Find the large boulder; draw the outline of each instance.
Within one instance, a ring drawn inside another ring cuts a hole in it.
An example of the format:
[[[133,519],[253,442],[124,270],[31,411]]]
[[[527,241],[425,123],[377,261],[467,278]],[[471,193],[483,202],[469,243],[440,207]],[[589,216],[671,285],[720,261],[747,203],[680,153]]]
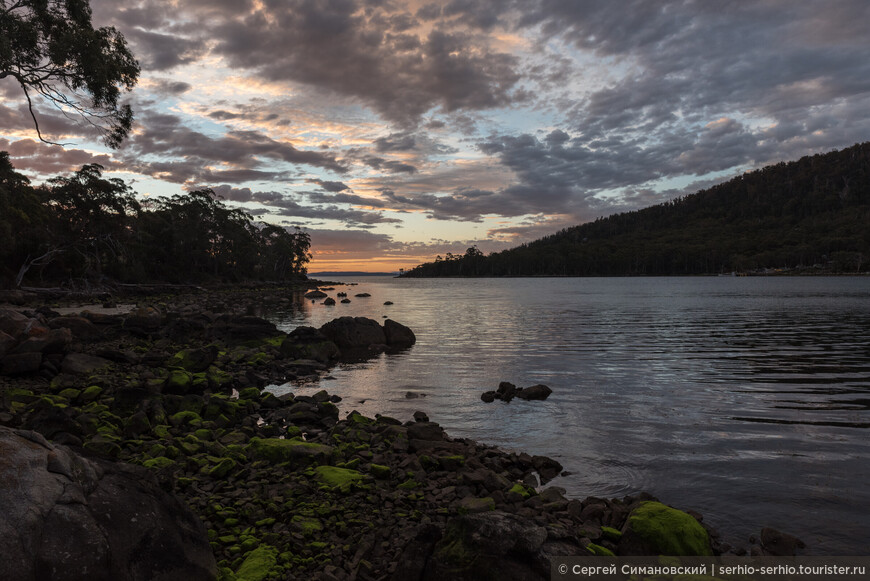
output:
[[[709,535],[702,525],[691,515],[658,502],[646,501],[641,503],[631,511],[622,531],[622,535],[617,550],[617,555],[658,555],[681,556],[711,556],[712,550]]]
[[[162,490],[152,474],[143,468],[82,457],[63,446],[51,444],[37,433],[0,427],[0,539],[0,578],[9,581],[30,581],[34,579],[115,581],[151,579],[156,581],[211,580],[217,577],[217,568],[203,524],[182,502]]]
[[[315,289],[304,294],[304,297],[308,299],[313,299],[324,298],[328,296],[325,292]]]
[[[73,336],[79,339],[89,340],[98,338],[103,335],[103,331],[87,318],[80,316],[60,316],[49,321],[49,327],[53,329],[59,329],[64,328],[69,329]]]
[[[387,341],[383,327],[375,320],[363,317],[353,317],[345,316],[331,321],[323,325],[319,330],[341,349],[364,349],[374,345],[386,345]]]
[[[384,321],[384,331],[387,344],[391,347],[395,347],[399,348],[412,346],[416,341],[416,337],[412,330],[408,327],[390,319]]]

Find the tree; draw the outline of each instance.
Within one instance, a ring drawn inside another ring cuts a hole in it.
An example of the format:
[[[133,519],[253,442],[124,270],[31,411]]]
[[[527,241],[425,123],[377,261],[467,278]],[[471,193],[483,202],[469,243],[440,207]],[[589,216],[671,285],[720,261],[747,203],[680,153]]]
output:
[[[129,133],[134,116],[129,105],[119,103],[122,88],[130,91],[138,80],[140,69],[120,32],[112,27],[93,29],[89,0],[0,0],[0,79],[10,77],[15,79],[22,89],[39,139],[44,142],[56,144],[45,139],[40,130],[32,98],[33,93],[40,95],[67,115],[71,113],[78,115],[101,132],[107,145],[116,149]]]

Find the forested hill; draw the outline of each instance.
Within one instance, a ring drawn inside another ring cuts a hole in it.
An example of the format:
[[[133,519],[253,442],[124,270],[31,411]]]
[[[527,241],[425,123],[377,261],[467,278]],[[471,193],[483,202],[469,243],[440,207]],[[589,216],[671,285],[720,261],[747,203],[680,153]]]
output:
[[[656,206],[612,216],[567,229],[519,247],[484,256],[474,247],[465,253],[415,267],[404,275],[411,277],[460,276],[603,276],[707,274],[780,269],[795,272],[833,272],[850,273],[870,271],[870,143],[862,143],[846,149],[807,157],[788,163],[782,162],[737,177],[725,183]]]

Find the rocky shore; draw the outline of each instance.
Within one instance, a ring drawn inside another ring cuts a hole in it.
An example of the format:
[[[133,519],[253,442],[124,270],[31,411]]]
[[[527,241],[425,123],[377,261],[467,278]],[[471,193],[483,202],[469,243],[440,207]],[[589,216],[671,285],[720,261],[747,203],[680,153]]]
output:
[[[342,398],[325,392],[277,397],[263,388],[271,384],[315,380],[343,357],[358,357],[412,347],[415,333],[398,322],[342,317],[316,329],[302,326],[287,335],[254,314],[263,302],[296,303],[307,289],[272,289],[229,289],[136,297],[124,308],[121,297],[97,310],[64,309],[24,295],[10,295],[0,312],[0,500],[6,508],[0,516],[0,579],[111,579],[315,579],[334,580],[549,579],[551,556],[682,554],[791,554],[803,548],[798,540],[768,528],[748,548],[728,546],[698,514],[679,511],[645,495],[615,499],[568,499],[560,488],[545,486],[564,469],[554,459],[505,451],[470,440],[452,438],[420,411],[412,418],[368,417],[337,407]]]

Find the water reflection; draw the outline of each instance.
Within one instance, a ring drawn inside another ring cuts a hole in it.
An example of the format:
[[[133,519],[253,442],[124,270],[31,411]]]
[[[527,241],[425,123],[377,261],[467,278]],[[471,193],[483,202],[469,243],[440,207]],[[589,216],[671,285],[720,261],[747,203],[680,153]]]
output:
[[[863,431],[870,425],[870,278],[759,279],[723,278],[678,279],[363,280],[351,293],[370,292],[372,297],[330,307],[306,302],[297,309],[278,309],[270,316],[287,330],[300,324],[318,326],[340,315],[392,318],[413,328],[419,341],[410,351],[338,367],[320,386],[345,397],[342,410],[387,414],[406,421],[419,408],[454,434],[513,448],[557,457],[573,474],[557,483],[576,495],[620,495],[645,489],[681,507],[698,509],[727,532],[747,533],[767,524],[802,536],[820,553],[866,553],[870,538],[870,496],[864,484],[870,476],[870,447]],[[549,384],[555,391],[548,401],[483,404],[478,397],[504,379],[519,385]],[[425,396],[409,400],[408,390]]]

